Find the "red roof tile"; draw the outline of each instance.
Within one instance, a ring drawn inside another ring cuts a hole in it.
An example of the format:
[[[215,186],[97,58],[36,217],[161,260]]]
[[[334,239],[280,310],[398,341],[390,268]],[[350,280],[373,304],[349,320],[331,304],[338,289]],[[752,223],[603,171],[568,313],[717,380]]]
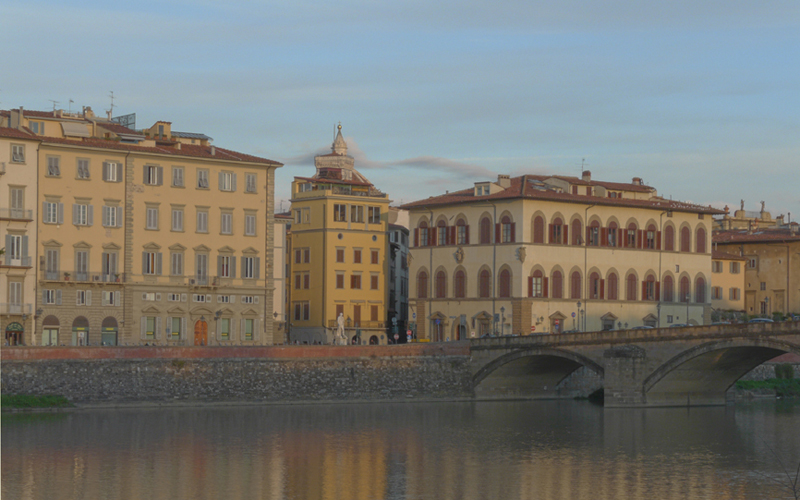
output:
[[[789,228],[766,228],[749,231],[745,229],[737,230],[725,230],[715,231],[712,236],[712,241],[716,243],[744,243],[767,242],[800,241],[800,233],[793,233]]]
[[[368,186],[372,186],[372,184],[368,182],[357,181],[353,180],[349,180],[326,178],[302,177],[295,177],[295,180],[301,180],[315,183],[326,184],[338,184],[349,185]]]
[[[719,260],[740,260],[742,261],[747,260],[745,257],[717,250],[712,250],[712,259]]]
[[[117,123],[111,122],[98,122],[97,125],[107,130],[119,135],[135,135],[140,136],[144,139],[144,134],[136,131]]]
[[[32,140],[41,140],[41,138],[35,135],[28,131],[13,129],[15,128],[0,127],[0,136],[3,137],[23,139]]]

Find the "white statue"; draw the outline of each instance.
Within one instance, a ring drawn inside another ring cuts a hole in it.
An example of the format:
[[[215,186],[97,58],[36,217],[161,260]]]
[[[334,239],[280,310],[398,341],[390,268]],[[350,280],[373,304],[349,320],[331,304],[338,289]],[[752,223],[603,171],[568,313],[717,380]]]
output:
[[[342,313],[340,313],[337,319],[337,329],[335,335],[335,344],[340,345],[347,345],[347,339],[345,334],[344,325],[345,321]]]

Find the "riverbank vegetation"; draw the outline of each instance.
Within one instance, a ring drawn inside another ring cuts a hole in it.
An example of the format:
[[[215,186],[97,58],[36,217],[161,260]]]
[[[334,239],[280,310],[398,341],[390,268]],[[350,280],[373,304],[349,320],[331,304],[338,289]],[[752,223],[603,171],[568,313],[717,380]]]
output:
[[[758,394],[767,394],[773,391],[777,397],[800,397],[800,379],[768,379],[761,381],[743,381],[741,380],[736,382],[736,388],[742,391],[746,391]]]
[[[66,398],[62,396],[56,395],[34,396],[30,395],[2,395],[0,398],[0,405],[4,411],[5,409],[36,408],[63,408],[73,406],[71,402]]]

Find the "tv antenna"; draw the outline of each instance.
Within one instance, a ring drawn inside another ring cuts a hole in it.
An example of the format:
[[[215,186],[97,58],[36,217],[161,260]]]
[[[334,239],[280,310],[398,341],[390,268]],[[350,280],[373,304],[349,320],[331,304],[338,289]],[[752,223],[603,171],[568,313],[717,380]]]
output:
[[[53,111],[57,111],[56,110],[57,105],[61,102],[54,100],[47,100],[53,104]]]
[[[114,91],[112,90],[109,95],[111,102],[110,110],[108,110],[109,116],[110,119],[112,115],[113,117],[114,99]]]
[[[585,169],[585,167],[591,165],[585,162],[585,158],[582,158],[580,166],[580,171],[578,177],[581,177],[583,172]]]
[[[69,111],[68,111],[71,115],[71,104],[74,103],[74,100],[70,98],[69,101]]]

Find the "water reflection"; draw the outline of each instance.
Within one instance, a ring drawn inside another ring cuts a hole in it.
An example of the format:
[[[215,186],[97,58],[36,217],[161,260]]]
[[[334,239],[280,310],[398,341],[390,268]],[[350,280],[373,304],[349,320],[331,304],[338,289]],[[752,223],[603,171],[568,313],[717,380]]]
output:
[[[763,474],[779,475],[780,467],[772,450],[787,461],[800,461],[800,404],[765,403],[732,407],[629,410],[603,408],[580,402],[515,402],[302,406],[96,411],[61,414],[56,419],[2,418],[2,493],[5,498],[33,499],[82,498],[156,499],[255,498],[272,499],[554,499],[687,498],[740,499],[781,497],[781,492]]]

